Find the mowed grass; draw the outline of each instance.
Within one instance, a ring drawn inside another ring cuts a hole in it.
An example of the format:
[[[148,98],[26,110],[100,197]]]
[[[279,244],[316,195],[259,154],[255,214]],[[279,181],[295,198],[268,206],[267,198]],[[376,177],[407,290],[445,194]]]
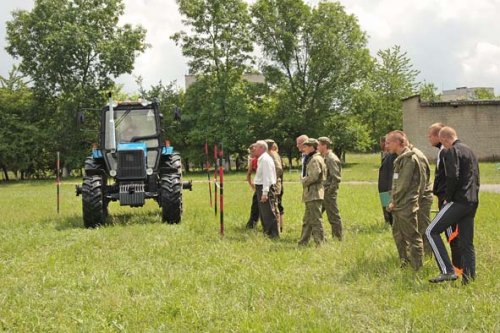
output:
[[[400,269],[390,229],[383,223],[375,184],[353,183],[341,185],[339,204],[345,227],[344,242],[329,241],[321,247],[298,248],[296,243],[300,235],[303,210],[300,185],[291,174],[285,186],[284,206],[286,211],[285,232],[279,240],[273,241],[263,236],[261,230],[245,230],[252,194],[241,173],[226,176],[225,191],[225,237],[219,236],[219,220],[210,206],[206,176],[187,176],[194,180],[194,191],[184,193],[184,216],[180,225],[162,225],[158,207],[153,201],[137,210],[111,203],[109,225],[91,230],[84,229],[81,214],[81,198],[74,197],[74,179],[62,184],[61,214],[56,215],[55,182],[19,182],[0,186],[0,331],[92,331],[239,332],[253,331],[284,332],[392,332],[411,331],[434,332],[492,332],[500,330],[500,290],[498,276],[500,235],[497,231],[500,220],[500,194],[481,193],[481,201],[476,220],[475,240],[477,259],[477,281],[464,288],[459,282],[437,285],[428,284],[427,279],[438,273],[435,262],[428,259],[419,273]],[[352,166],[352,173],[364,174],[373,167],[361,163]],[[330,234],[330,226],[324,221],[325,230]]]

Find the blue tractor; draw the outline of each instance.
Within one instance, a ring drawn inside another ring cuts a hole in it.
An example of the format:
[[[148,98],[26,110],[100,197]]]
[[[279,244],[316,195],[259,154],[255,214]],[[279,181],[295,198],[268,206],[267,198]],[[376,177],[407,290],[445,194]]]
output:
[[[157,102],[127,102],[114,104],[110,94],[109,99],[109,105],[101,110],[100,124],[99,145],[93,148],[91,156],[87,157],[85,161],[83,184],[76,187],[76,194],[82,196],[83,218],[85,227],[92,228],[104,224],[108,214],[108,204],[112,201],[117,201],[123,206],[140,207],[144,205],[146,199],[156,200],[162,211],[162,221],[172,224],[180,223],[182,211],[182,189],[191,189],[191,182],[182,182],[182,170],[181,157],[168,143],[163,141],[161,126],[163,116],[159,111]]]

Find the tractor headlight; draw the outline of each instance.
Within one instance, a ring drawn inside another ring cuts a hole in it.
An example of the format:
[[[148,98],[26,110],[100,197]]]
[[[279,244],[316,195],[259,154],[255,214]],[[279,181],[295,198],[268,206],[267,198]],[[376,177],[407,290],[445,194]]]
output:
[[[111,171],[110,169],[110,174],[113,178],[114,177],[117,175],[117,171],[113,169]]]
[[[153,173],[153,169],[152,168],[148,168],[146,171],[147,175],[152,175]]]

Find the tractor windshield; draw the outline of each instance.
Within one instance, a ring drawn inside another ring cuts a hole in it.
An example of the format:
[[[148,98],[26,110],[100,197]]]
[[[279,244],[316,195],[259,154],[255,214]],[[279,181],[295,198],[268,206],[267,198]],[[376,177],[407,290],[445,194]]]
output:
[[[126,109],[124,110],[114,110],[115,133],[116,143],[123,143],[132,142],[133,138],[137,138],[133,141],[142,141],[146,143],[149,148],[154,148],[159,146],[159,138],[151,139],[150,136],[155,135],[157,132],[155,114],[152,109],[140,109],[136,110],[132,109]],[[110,140],[111,134],[106,132],[106,141]],[[106,120],[109,121],[109,112],[106,112]],[[149,137],[147,140],[141,140],[142,137]]]

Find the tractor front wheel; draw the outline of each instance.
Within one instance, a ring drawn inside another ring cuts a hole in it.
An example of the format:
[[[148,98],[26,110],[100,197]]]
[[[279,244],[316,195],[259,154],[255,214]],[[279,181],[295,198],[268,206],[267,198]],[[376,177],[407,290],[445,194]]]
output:
[[[87,228],[94,228],[100,225],[104,224],[106,218],[108,214],[108,200],[104,197],[103,188],[105,185],[101,176],[85,176],[83,180],[82,193],[82,202],[84,226]]]
[[[162,221],[171,224],[176,224],[180,223],[181,219],[182,209],[182,192],[181,174],[166,174],[161,177],[161,189],[160,196],[162,211]]]

